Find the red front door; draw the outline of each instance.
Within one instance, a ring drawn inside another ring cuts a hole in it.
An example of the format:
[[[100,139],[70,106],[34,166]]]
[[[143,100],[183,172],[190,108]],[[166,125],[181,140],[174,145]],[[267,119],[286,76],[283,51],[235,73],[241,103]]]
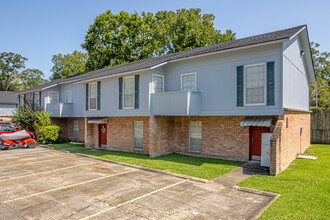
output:
[[[103,147],[101,146],[106,147],[107,145],[107,124],[99,124],[99,147]]]
[[[250,159],[259,159],[260,161],[261,153],[262,135],[262,133],[266,133],[270,132],[270,128],[268,127],[260,127],[252,126],[254,127],[250,127]]]

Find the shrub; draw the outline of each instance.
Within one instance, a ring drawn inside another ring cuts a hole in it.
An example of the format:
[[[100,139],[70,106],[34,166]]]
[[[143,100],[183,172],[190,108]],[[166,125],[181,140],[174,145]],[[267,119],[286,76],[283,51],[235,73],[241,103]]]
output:
[[[38,129],[38,141],[42,143],[43,144],[50,143],[54,143],[59,137],[62,131],[62,129],[60,126],[54,125],[49,125],[47,126],[39,126]]]

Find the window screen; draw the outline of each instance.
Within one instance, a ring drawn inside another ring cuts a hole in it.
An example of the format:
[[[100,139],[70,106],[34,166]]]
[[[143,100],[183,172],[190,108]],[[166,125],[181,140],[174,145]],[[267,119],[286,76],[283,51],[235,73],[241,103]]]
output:
[[[182,76],[182,91],[194,91],[197,89],[195,88],[196,82],[196,75],[194,74],[185,74],[183,75]]]
[[[190,121],[189,127],[189,131],[190,135],[189,134],[190,140],[189,139],[190,146],[190,150],[193,151],[201,151],[202,149],[202,122],[200,121]]]
[[[59,94],[55,92],[49,92],[49,98],[48,103],[58,103],[59,101]]]
[[[153,75],[153,89],[154,93],[161,92],[165,91],[164,90],[163,86],[164,84],[164,78],[163,76]]]
[[[89,109],[94,110],[96,109],[97,105],[97,84],[95,83],[91,84],[90,85],[90,90],[89,103],[90,105],[89,104]]]
[[[246,67],[246,104],[261,104],[265,102],[265,66],[263,65],[258,65],[260,66]]]
[[[79,121],[78,120],[74,120],[74,139],[77,140],[79,139]]]
[[[65,94],[65,103],[72,103],[72,92],[70,91],[66,91]]]
[[[134,148],[137,149],[143,149],[143,122],[141,121],[135,121],[134,124]]]
[[[134,77],[130,77],[128,78],[124,78],[124,95],[123,93],[124,99],[124,108],[133,108],[134,106]]]

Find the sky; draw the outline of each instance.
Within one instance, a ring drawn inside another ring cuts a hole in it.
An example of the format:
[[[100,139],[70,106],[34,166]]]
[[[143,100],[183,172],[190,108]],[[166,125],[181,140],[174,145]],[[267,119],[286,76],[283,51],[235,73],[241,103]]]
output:
[[[0,0],[0,52],[12,52],[17,53],[27,58],[26,68],[36,68],[44,72],[47,79],[51,74],[51,69],[53,65],[51,61],[53,55],[60,53],[64,54],[71,53],[75,50],[84,51],[80,46],[84,41],[84,37],[88,28],[93,22],[97,15],[109,10],[115,13],[122,11],[131,12],[155,12],[163,10],[174,10],[182,8],[201,8],[203,13],[211,13],[215,15],[214,27],[224,32],[228,29],[234,30],[237,39],[241,38],[307,24],[310,40],[321,44],[320,49],[324,51],[330,51],[330,15],[329,11],[330,5],[330,0],[257,0],[168,0],[110,0],[4,0]]]

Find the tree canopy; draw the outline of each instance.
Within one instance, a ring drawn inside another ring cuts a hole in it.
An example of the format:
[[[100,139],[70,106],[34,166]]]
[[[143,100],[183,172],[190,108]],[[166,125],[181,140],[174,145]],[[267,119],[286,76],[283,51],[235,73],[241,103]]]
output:
[[[24,57],[19,54],[17,54],[10,52],[2,52],[0,55],[0,91],[19,91],[23,89],[27,89],[35,86],[45,82],[44,75],[40,70],[36,69],[28,69],[24,70],[25,66],[25,63],[28,59]]]
[[[96,17],[93,24],[89,26],[89,28],[85,37],[85,42],[81,46],[87,51],[88,55],[86,66],[88,70],[93,70],[125,63],[157,56],[190,49],[231,40],[235,40],[235,34],[230,29],[223,33],[214,27],[214,22],[215,16],[212,14],[201,14],[201,9],[180,9],[175,11],[160,11],[155,14],[150,12],[134,13],[121,12],[117,14],[113,14],[110,9]]]
[[[52,80],[58,79],[64,77],[72,76],[80,74],[86,72],[86,68],[87,54],[76,50],[73,53],[69,54],[65,54],[63,55],[60,53],[56,55],[53,55],[52,61],[54,65],[51,70],[51,72],[53,72],[52,76],[49,78]]]
[[[315,72],[316,76],[316,83],[310,85],[310,103],[311,107],[326,108],[330,108],[330,52],[326,51],[321,52],[318,48],[320,44],[312,42],[311,44],[311,48],[314,65]]]

